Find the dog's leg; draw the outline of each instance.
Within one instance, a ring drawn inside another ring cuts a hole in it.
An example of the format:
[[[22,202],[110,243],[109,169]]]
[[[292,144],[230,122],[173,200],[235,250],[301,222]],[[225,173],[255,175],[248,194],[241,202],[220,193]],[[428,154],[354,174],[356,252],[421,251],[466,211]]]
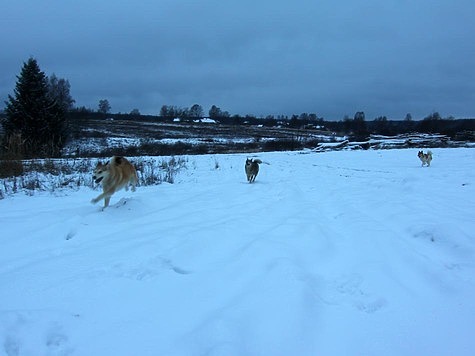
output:
[[[108,198],[110,201],[110,195],[108,195],[104,193],[101,194],[95,198],[91,200],[92,205],[97,203],[103,199],[104,199],[104,200]]]
[[[106,196],[104,199],[104,209],[108,207],[110,202],[111,196]]]
[[[135,192],[136,190],[137,181],[137,177],[133,177],[131,180],[131,188],[132,192]]]
[[[95,198],[91,200],[91,203],[95,204],[99,202],[100,200],[104,199],[105,201],[105,207],[107,207],[111,197],[114,193],[114,190],[112,189],[108,191],[105,191],[101,194]],[[106,204],[107,201],[107,206]]]
[[[100,194],[100,195],[93,199],[91,201],[92,204],[96,204],[97,203],[104,198],[104,194]]]

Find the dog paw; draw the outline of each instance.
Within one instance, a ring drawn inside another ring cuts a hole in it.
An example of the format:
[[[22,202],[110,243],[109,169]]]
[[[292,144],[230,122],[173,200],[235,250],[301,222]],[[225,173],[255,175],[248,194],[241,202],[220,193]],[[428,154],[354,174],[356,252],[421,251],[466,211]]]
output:
[[[94,204],[98,203],[101,199],[95,198],[91,200],[91,203]]]

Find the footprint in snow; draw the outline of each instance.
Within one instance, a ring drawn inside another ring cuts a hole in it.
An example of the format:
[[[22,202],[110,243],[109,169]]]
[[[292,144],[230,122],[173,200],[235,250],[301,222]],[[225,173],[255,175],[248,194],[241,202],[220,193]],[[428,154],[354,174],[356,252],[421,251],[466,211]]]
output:
[[[112,267],[112,274],[116,276],[116,277],[125,278],[141,281],[154,278],[160,274],[165,270],[170,270],[176,273],[181,275],[190,274],[191,272],[178,266],[174,265],[172,261],[168,259],[161,257],[155,257],[147,261],[134,266],[120,263],[116,264]]]
[[[387,303],[385,299],[383,298],[379,298],[372,301],[367,302],[365,301],[359,301],[355,303],[355,307],[359,310],[365,312],[369,314],[374,313],[378,311],[384,307]]]
[[[370,314],[378,311],[387,305],[386,299],[381,297],[375,299],[363,289],[362,285],[364,281],[363,277],[357,274],[353,274],[349,275],[345,275],[337,279],[335,287],[338,292],[352,305],[358,310]]]
[[[59,328],[58,330],[51,330],[48,334],[46,340],[46,345],[51,355],[66,355],[71,354],[72,350],[68,344],[68,340],[67,336],[60,332]]]
[[[7,336],[3,343],[3,347],[4,351],[7,356],[16,356],[20,355],[20,346],[17,340],[10,336]]]
[[[336,282],[336,288],[341,294],[356,295],[364,295],[364,293],[360,287],[363,281],[362,277],[356,274],[352,274],[354,275],[343,276],[339,278]]]
[[[46,320],[51,316],[50,312],[46,313],[34,311],[27,311],[25,312],[12,312],[0,313],[0,323],[6,331],[6,335],[0,347],[0,355],[15,356],[26,354],[32,354],[34,347],[34,354],[42,355],[61,356],[71,355],[74,350],[70,344],[61,324],[56,321]],[[68,317],[78,318],[77,314]],[[60,315],[64,318],[64,313]]]

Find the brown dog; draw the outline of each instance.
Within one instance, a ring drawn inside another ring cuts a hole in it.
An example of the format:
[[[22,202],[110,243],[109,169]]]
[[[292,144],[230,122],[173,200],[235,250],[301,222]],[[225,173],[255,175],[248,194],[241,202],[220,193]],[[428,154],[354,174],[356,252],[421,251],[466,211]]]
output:
[[[90,201],[94,204],[104,199],[104,208],[109,206],[110,199],[113,194],[123,188],[127,189],[130,183],[132,186],[132,191],[134,191],[138,182],[138,179],[135,167],[124,157],[113,156],[107,164],[99,162],[96,167],[93,174],[93,180],[98,184],[102,182],[103,193]]]
[[[419,151],[418,154],[418,156],[422,163],[422,168],[425,164],[429,167],[432,160],[432,153],[431,151],[427,151],[427,153],[423,153],[423,151]]]

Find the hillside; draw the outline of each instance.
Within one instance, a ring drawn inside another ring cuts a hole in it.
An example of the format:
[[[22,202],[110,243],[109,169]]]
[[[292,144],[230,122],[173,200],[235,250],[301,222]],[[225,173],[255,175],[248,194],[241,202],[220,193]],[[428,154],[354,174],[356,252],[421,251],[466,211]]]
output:
[[[436,133],[421,133],[413,132],[389,136],[369,133],[365,135],[363,140],[346,131],[338,123],[326,123],[327,126],[305,125],[295,128],[289,126],[288,122],[281,125],[267,126],[255,120],[253,124],[224,124],[217,122],[205,123],[193,120],[172,122],[153,118],[135,119],[123,116],[98,118],[94,116],[87,119],[72,121],[71,127],[73,135],[64,152],[65,156],[109,156],[116,154],[128,156],[147,155],[170,155],[282,151],[308,149],[315,149],[326,143],[342,143],[348,140],[350,149],[387,148],[440,147],[470,147],[475,140],[472,130],[455,133],[451,131],[452,135]],[[470,127],[472,121],[468,120],[462,127]]]

